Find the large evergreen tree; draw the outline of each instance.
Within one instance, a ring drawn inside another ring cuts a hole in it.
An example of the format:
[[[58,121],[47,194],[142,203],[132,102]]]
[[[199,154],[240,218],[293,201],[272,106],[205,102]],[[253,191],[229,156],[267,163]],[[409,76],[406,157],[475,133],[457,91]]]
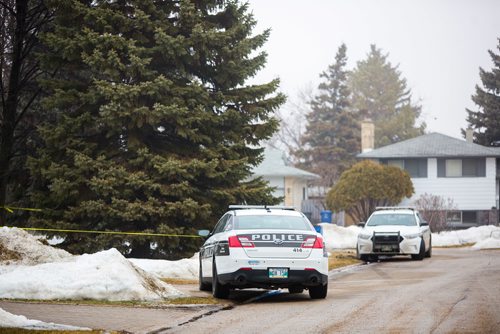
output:
[[[480,67],[480,76],[483,87],[476,85],[476,94],[471,97],[474,102],[478,107],[478,111],[474,111],[467,109],[468,116],[467,121],[469,125],[474,130],[474,142],[479,144],[488,146],[495,142],[500,142],[500,54],[495,54],[492,50],[488,50],[495,68],[488,72]],[[499,44],[497,47],[500,52],[500,37],[498,40]]]
[[[245,85],[246,79],[253,76],[265,63],[265,53],[254,53],[267,39],[268,33],[251,35],[255,22],[246,5],[240,5],[238,1],[200,0],[163,1],[155,0],[119,1],[71,0],[55,0],[50,3],[56,11],[53,33],[45,34],[44,41],[50,51],[42,59],[46,69],[59,69],[56,79],[46,80],[45,85],[52,93],[43,106],[51,113],[51,121],[46,123],[41,130],[46,147],[30,162],[35,181],[32,201],[44,208],[43,214],[32,221],[41,226],[117,231],[140,231],[166,233],[193,233],[196,228],[210,228],[230,203],[273,203],[270,190],[262,180],[247,181],[252,166],[260,162],[262,150],[257,148],[261,140],[271,137],[278,124],[270,115],[285,99],[276,92],[278,81],[256,86]],[[184,256],[196,249],[198,243],[191,239],[165,238],[154,240],[145,237],[99,236],[95,238],[84,234],[68,234],[62,246],[74,252],[93,251],[113,246],[132,257],[167,257]]]
[[[371,45],[371,50],[366,59],[358,62],[356,67],[352,72],[349,78],[349,86],[352,92],[352,107],[361,119],[371,119],[375,125],[375,143],[377,147],[383,146],[423,134],[425,129],[425,122],[417,127],[416,122],[421,113],[421,106],[412,102],[411,91],[407,87],[406,79],[402,78],[399,70],[388,62],[387,57],[375,45]]]
[[[345,68],[347,60],[346,52],[347,48],[343,43],[338,49],[334,62],[320,76],[323,80],[318,87],[318,93],[310,103],[311,110],[306,117],[308,122],[305,133],[302,139],[303,148],[295,152],[301,161],[300,166],[320,175],[321,176],[320,185],[327,188],[331,187],[340,176],[340,174],[354,163],[356,155],[359,151],[359,126],[355,117],[349,108],[349,100],[350,92],[347,86],[347,72]]]

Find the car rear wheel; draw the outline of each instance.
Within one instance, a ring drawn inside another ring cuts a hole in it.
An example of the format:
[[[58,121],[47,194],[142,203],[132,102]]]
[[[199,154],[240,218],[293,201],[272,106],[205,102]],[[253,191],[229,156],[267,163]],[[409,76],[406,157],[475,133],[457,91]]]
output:
[[[214,258],[213,265],[212,286],[212,293],[215,298],[222,299],[227,299],[229,296],[230,291],[229,286],[220,284],[218,280],[217,270]]]
[[[200,259],[199,270],[199,290],[202,291],[211,291],[211,286],[209,283],[203,282],[204,278],[203,280],[202,267],[201,261]]]
[[[328,284],[324,284],[326,285],[322,285],[314,286],[309,288],[309,294],[311,299],[322,299],[326,298],[328,289]]]

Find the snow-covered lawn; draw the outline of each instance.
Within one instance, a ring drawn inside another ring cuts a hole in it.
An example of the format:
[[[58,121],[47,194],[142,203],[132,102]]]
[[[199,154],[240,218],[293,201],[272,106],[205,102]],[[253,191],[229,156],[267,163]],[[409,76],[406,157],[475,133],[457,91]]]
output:
[[[21,229],[2,227],[0,233],[0,298],[33,299],[49,300],[54,299],[90,299],[116,301],[121,300],[132,300],[149,301],[180,297],[184,295],[171,285],[164,282],[159,278],[198,279],[198,255],[177,261],[137,259],[126,259],[115,248],[95,253],[76,256],[42,243],[39,239]],[[492,226],[481,226],[458,231],[432,233],[433,246],[452,246],[473,244],[471,250],[488,249],[500,249],[500,227]],[[356,247],[356,241],[360,228],[354,225],[346,228],[330,224],[322,224],[326,247],[330,250]],[[11,314],[0,309],[0,327],[20,327],[34,329],[73,329],[68,326],[46,323]]]

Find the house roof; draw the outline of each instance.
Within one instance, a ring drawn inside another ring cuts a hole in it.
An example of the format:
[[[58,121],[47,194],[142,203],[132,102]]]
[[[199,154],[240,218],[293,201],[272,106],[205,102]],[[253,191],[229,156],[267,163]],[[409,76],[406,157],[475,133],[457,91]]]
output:
[[[358,158],[372,158],[376,159],[387,158],[407,158],[430,157],[500,157],[500,148],[494,147],[488,147],[472,143],[445,135],[438,133],[431,133],[389,145],[367,152],[362,153],[357,155]]]
[[[285,163],[285,157],[283,152],[279,150],[270,148],[266,148],[264,154],[264,159],[262,163],[258,166],[253,169],[253,174],[259,176],[278,176],[283,177],[287,176],[300,178],[308,180],[318,179],[320,177],[316,174],[312,173],[290,166]]]

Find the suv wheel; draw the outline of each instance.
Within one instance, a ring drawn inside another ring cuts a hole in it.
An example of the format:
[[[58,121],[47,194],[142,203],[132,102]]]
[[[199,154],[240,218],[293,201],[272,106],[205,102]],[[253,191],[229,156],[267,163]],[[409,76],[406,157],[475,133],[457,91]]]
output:
[[[326,285],[322,285],[314,286],[309,288],[309,294],[311,299],[322,299],[326,298],[328,289],[328,284],[324,284]]]

